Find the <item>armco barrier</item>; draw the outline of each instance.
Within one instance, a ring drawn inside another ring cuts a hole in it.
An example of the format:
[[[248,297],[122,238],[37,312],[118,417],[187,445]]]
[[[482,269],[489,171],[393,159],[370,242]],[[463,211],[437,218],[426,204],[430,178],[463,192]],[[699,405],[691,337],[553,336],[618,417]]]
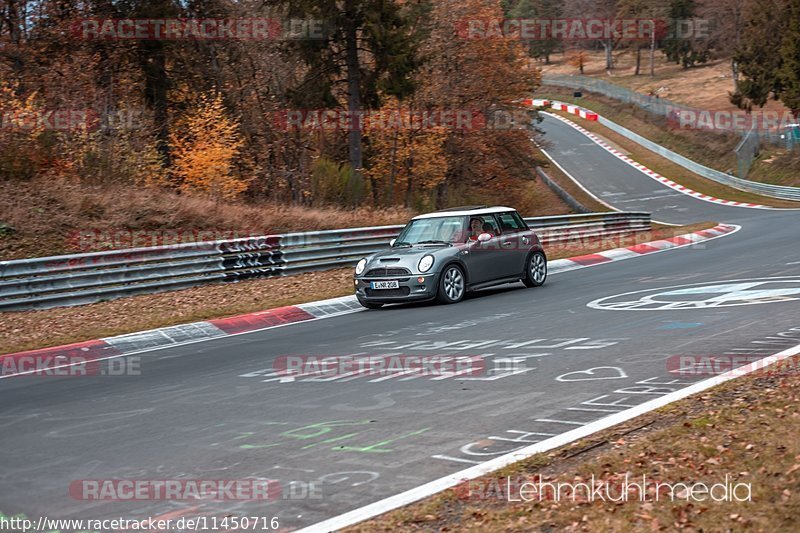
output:
[[[179,289],[205,284],[240,280],[258,277],[281,276],[354,265],[362,257],[387,247],[390,239],[397,236],[402,225],[385,226],[286,234],[229,240],[26,259],[0,262],[0,311],[9,311],[78,305],[134,295]],[[538,233],[545,245],[583,237],[588,238],[650,230],[650,214],[635,212],[612,212],[548,217],[526,218],[526,222]]]

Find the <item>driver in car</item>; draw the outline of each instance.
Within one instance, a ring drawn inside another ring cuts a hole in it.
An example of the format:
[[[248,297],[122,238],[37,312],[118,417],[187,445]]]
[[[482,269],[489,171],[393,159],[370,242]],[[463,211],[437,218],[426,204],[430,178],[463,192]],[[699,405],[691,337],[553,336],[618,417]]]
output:
[[[476,241],[478,237],[483,231],[483,223],[482,219],[473,217],[470,221],[470,233],[469,240]]]

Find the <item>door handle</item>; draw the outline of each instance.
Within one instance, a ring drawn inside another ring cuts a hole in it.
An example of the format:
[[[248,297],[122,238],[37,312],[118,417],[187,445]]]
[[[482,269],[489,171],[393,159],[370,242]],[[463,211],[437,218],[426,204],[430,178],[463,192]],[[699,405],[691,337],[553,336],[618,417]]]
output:
[[[510,241],[504,241],[501,246],[508,247],[512,246],[513,243]]]

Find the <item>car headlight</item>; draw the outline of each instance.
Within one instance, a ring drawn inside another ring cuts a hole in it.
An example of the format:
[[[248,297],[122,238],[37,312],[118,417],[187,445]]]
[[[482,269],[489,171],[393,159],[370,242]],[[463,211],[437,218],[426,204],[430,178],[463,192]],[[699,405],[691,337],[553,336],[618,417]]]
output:
[[[366,258],[360,260],[357,264],[355,268],[355,271],[356,275],[360,275],[364,270],[366,266],[367,262]]]
[[[431,255],[426,255],[421,258],[418,265],[419,272],[427,272],[432,266],[434,262],[434,257]]]

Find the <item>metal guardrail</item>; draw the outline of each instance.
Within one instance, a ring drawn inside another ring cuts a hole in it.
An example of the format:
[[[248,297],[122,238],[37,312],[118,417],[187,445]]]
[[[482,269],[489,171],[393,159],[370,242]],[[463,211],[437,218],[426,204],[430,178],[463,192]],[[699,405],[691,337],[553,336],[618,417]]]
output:
[[[180,289],[204,284],[235,281],[259,277],[281,276],[354,265],[362,257],[387,247],[390,239],[397,236],[402,225],[384,226],[285,234],[228,240],[26,259],[0,262],[0,311],[10,311],[79,305],[134,295]],[[650,226],[650,213],[614,212],[546,217],[526,218],[526,222],[537,232],[544,244],[647,230]]]
[[[742,179],[746,179],[754,162],[760,153],[760,139],[757,131],[753,127],[743,138],[734,150],[737,160],[737,176]]]

